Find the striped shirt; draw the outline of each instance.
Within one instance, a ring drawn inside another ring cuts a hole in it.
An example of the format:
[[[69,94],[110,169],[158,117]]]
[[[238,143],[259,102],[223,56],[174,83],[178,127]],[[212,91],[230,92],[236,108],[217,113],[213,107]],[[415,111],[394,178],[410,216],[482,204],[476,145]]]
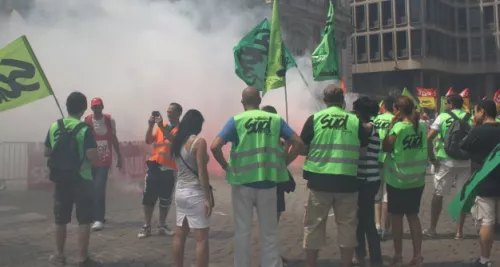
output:
[[[358,179],[364,180],[369,182],[376,181],[380,180],[379,168],[379,164],[378,159],[381,147],[380,143],[381,143],[378,131],[376,130],[374,124],[370,123],[372,126],[371,131],[369,134],[368,142],[367,151],[366,155],[360,158],[358,168]]]

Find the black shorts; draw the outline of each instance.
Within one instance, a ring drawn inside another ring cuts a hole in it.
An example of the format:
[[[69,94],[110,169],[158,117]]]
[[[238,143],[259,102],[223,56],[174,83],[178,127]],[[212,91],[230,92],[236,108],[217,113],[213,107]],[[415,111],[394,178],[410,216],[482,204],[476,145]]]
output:
[[[175,170],[168,170],[162,171],[157,163],[147,162],[148,166],[147,175],[146,173],[145,181],[142,204],[145,206],[154,206],[159,198],[159,207],[166,208],[171,206],[173,192],[175,188]]]
[[[55,184],[54,193],[54,209],[55,223],[58,225],[64,225],[71,222],[73,206],[74,204],[76,207],[76,217],[79,224],[82,225],[93,223],[94,188],[93,182],[90,180],[86,180],[79,178],[66,184],[58,183]]]
[[[393,214],[418,214],[420,209],[420,204],[422,195],[424,190],[424,186],[415,188],[410,188],[406,189],[396,188],[386,183],[387,196],[388,204],[387,202],[388,213]]]

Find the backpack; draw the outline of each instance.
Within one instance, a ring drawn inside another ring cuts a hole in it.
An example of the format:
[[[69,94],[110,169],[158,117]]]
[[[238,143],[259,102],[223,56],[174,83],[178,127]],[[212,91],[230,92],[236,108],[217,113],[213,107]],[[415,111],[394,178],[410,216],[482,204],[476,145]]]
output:
[[[49,177],[50,180],[55,183],[66,183],[78,179],[81,166],[85,158],[80,156],[79,149],[79,144],[76,135],[86,124],[82,122],[75,126],[73,130],[67,131],[64,124],[63,119],[57,121],[59,134],[57,141],[52,149],[52,153],[48,159],[47,164],[50,172]]]
[[[446,113],[451,116],[454,120],[448,128],[445,134],[444,139],[444,149],[446,153],[450,158],[458,160],[466,160],[470,159],[470,155],[466,152],[460,149],[460,143],[468,134],[471,129],[471,127],[468,122],[471,116],[469,113],[465,115],[463,119],[459,119],[453,112],[450,111]]]

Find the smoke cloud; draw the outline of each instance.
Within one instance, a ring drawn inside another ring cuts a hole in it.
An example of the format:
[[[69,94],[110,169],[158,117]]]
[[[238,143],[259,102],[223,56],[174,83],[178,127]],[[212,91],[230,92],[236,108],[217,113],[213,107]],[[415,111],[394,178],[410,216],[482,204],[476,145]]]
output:
[[[241,112],[241,90],[246,86],[234,73],[234,62],[232,49],[242,36],[266,16],[270,15],[270,7],[244,8],[232,1],[179,1],[171,3],[167,1],[111,0],[38,0],[32,16],[25,22],[15,11],[9,23],[0,25],[0,43],[2,47],[23,34],[27,35],[65,113],[65,100],[70,92],[77,90],[86,94],[88,101],[97,96],[103,99],[106,113],[110,114],[117,120],[117,132],[121,140],[142,140],[151,111],[160,110],[165,117],[169,102],[179,102],[185,109],[198,109],[204,114],[206,121],[203,133],[208,138],[213,137],[229,117]],[[53,98],[49,97],[34,103],[12,110],[0,113],[1,130],[0,141],[42,141],[50,124],[61,116]],[[307,117],[316,110],[316,102],[295,69],[288,72],[288,95],[290,123],[298,132]],[[263,104],[273,104],[285,118],[284,89],[270,91],[263,99]],[[309,58],[296,59],[302,72],[307,76],[310,72]],[[311,90],[325,85],[309,83]]]

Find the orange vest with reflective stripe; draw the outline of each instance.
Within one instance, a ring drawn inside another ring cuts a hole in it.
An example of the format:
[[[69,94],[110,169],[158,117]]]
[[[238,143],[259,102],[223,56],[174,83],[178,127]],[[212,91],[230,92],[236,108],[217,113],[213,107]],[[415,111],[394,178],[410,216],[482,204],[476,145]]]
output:
[[[152,156],[149,159],[149,161],[153,161],[158,163],[163,166],[166,166],[173,169],[173,170],[177,170],[176,164],[174,159],[172,158],[170,148],[171,142],[164,138],[163,132],[158,128],[157,129],[155,135],[156,138],[153,144]],[[178,130],[178,126],[176,126],[169,131],[175,135]],[[169,124],[165,123],[165,125],[166,126]]]

